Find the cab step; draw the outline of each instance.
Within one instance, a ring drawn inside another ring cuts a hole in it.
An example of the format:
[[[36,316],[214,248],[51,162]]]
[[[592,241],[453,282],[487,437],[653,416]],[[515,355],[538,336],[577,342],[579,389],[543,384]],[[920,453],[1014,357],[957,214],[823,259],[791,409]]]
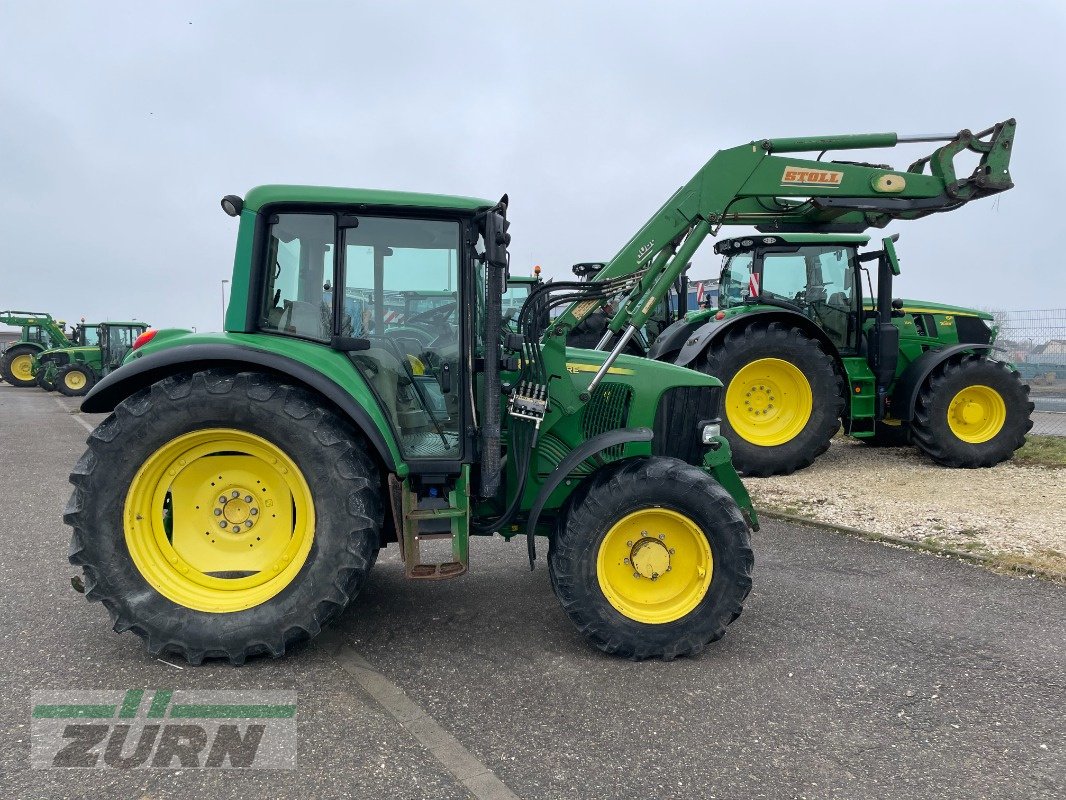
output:
[[[469,525],[470,507],[468,489],[469,468],[465,466],[453,489],[447,491],[447,506],[427,507],[430,502],[442,503],[440,497],[421,497],[412,489],[410,481],[401,481],[392,475],[389,480],[394,516],[400,531],[398,537],[407,579],[438,580],[457,577],[467,571],[469,563]],[[422,562],[421,541],[451,540],[452,560],[436,563]]]

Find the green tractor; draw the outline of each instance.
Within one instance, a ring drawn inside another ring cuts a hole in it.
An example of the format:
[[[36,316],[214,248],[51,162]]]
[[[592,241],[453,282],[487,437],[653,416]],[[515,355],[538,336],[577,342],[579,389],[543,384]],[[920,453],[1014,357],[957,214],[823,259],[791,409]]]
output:
[[[55,320],[50,314],[38,312],[5,311],[0,313],[0,324],[12,325],[21,328],[20,339],[7,347],[0,358],[0,377],[14,386],[29,387],[35,385],[33,360],[36,355],[48,349],[72,346],[76,340],[66,335],[64,322]]]
[[[77,345],[47,350],[35,356],[32,368],[38,385],[48,391],[56,390],[68,396],[81,396],[87,394],[95,383],[120,365],[137,340],[149,327],[147,323],[132,321],[110,321],[93,324],[82,324],[77,331]]]
[[[75,488],[64,518],[74,529],[69,559],[84,570],[87,598],[104,603],[118,631],[133,630],[153,653],[174,652],[194,663],[213,656],[239,663],[256,654],[281,655],[296,641],[313,637],[359,593],[382,545],[398,543],[407,577],[416,580],[451,579],[468,571],[470,535],[525,538],[532,566],[537,536],[547,538],[550,582],[570,619],[595,647],[628,658],[671,657],[695,652],[720,636],[740,612],[751,585],[750,531],[758,522],[718,428],[721,382],[693,370],[643,359],[569,348],[543,334],[552,309],[577,299],[598,303],[623,284],[508,282],[506,202],[397,192],[268,185],[222,203],[240,222],[225,332],[150,331],[120,368],[98,382],[81,405],[86,413],[110,412],[70,476]],[[391,322],[386,299],[403,291],[454,292],[453,306]],[[515,304],[503,312],[508,289]],[[520,308],[514,293],[529,294]]]
[[[691,313],[663,333],[650,348],[649,357],[697,367],[719,377],[725,385],[723,432],[732,443],[735,465],[747,475],[786,474],[806,466],[827,449],[842,420],[845,433],[872,446],[902,446],[913,443],[940,465],[952,467],[988,467],[1011,458],[1032,426],[1028,389],[1012,366],[992,355],[996,331],[991,314],[971,309],[892,297],[892,278],[900,272],[893,237],[883,240],[881,251],[859,252],[870,237],[856,234],[778,234],[721,239],[714,250],[723,255],[718,308]],[[878,261],[877,295],[863,298],[863,287],[872,285],[865,263]]]
[[[694,251],[704,237],[725,225],[754,226],[760,233],[717,241],[715,251],[724,257],[719,284],[718,308],[688,313],[660,333],[645,351],[648,357],[694,368],[720,378],[726,386],[722,432],[732,446],[734,465],[747,476],[787,474],[811,464],[841,427],[858,440],[880,445],[915,444],[942,466],[987,467],[1010,458],[1031,427],[1029,391],[1011,365],[994,357],[995,330],[988,313],[892,297],[892,279],[900,271],[892,236],[877,251],[861,253],[866,229],[946,211],[1013,187],[1008,170],[1016,123],[1009,119],[978,133],[901,137],[894,133],[765,140],[719,153],[660,210],[614,259],[598,269],[593,280],[607,280],[631,272],[634,261],[650,266],[639,284],[623,298],[596,346],[632,348],[668,286],[658,266],[684,243]],[[874,148],[923,141],[946,142],[903,172],[882,164],[796,159],[792,153]],[[971,176],[956,175],[954,159],[965,150],[980,156]],[[581,330],[588,308],[558,322],[559,335]],[[877,261],[877,295],[866,265]]]

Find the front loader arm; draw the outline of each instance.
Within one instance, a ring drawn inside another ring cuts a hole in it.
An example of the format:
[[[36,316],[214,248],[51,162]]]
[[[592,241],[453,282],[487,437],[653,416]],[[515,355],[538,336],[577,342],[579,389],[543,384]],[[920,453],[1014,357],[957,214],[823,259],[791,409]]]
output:
[[[634,285],[610,322],[600,346],[625,330],[616,350],[620,353],[629,337],[645,323],[652,309],[668,292],[704,239],[726,225],[755,226],[759,231],[858,232],[871,227],[883,227],[895,219],[912,219],[960,207],[970,201],[1012,188],[1009,165],[1016,123],[1012,118],[973,135],[968,129],[953,135],[903,136],[893,133],[768,139],[717,152],[692,179],[677,191],[593,279],[596,283],[634,275]],[[907,170],[895,170],[886,165],[820,160],[827,151],[894,147],[903,143],[945,141],[934,153],[913,163]],[[565,337],[574,326],[604,303],[600,300],[574,303],[547,328],[546,337]],[[969,177],[959,178],[954,169],[954,157],[966,150],[980,154],[980,163]],[[791,153],[821,152],[817,159],[795,158]]]

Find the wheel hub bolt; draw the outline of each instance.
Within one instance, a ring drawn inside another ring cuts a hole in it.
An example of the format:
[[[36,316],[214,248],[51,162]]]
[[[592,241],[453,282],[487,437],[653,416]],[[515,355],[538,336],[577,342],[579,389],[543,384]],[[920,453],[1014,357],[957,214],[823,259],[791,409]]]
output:
[[[658,539],[660,540],[664,540],[665,538],[665,534],[660,533],[659,535],[658,533]]]
[[[225,520],[221,520],[219,523],[220,528],[225,528],[227,527],[227,523]]]
[[[240,495],[239,491],[235,490],[234,489],[231,493],[231,498],[236,498],[240,496]]]
[[[220,516],[222,513],[222,509],[220,508],[215,508],[213,512],[215,516]]]
[[[246,503],[251,503],[253,499],[251,495],[246,495],[244,499]]]

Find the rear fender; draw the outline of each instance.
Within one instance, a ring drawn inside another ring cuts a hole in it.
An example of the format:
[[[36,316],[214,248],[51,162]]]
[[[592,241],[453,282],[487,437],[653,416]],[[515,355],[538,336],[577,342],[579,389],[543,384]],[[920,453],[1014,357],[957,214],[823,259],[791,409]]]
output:
[[[712,344],[736,326],[746,327],[756,321],[779,321],[788,327],[800,329],[821,343],[826,352],[833,358],[841,375],[847,374],[841,361],[837,348],[823,331],[803,315],[785,310],[756,310],[728,316],[720,320],[712,319],[691,333],[673,363],[681,366],[689,366]]]
[[[86,413],[110,413],[121,401],[158,381],[175,374],[198,372],[215,368],[272,373],[297,385],[301,385],[325,398],[355,425],[370,441],[384,466],[391,472],[406,474],[406,469],[400,470],[398,452],[390,431],[383,431],[352,394],[323,373],[304,363],[276,353],[233,344],[195,344],[163,349],[127,363],[109,374],[92,388],[81,404],[81,410]]]

